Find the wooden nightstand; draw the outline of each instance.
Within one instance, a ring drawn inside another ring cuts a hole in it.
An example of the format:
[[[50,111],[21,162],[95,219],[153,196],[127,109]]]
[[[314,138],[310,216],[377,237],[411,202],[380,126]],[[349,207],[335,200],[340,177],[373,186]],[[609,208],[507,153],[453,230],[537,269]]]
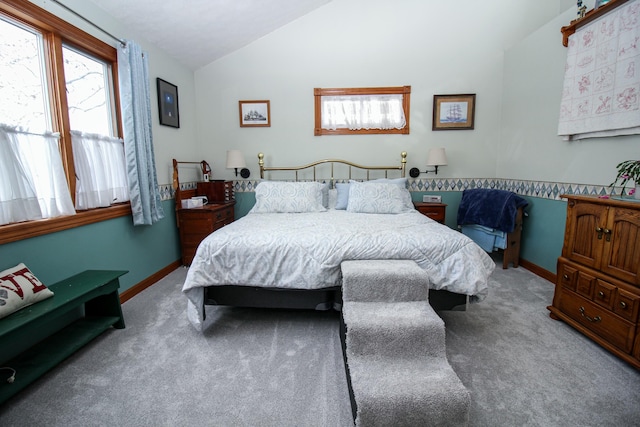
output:
[[[448,205],[440,203],[414,202],[413,201],[414,206],[419,212],[440,223],[444,224],[445,222],[446,206]]]
[[[195,255],[196,250],[201,241],[211,233],[216,230],[234,221],[234,209],[235,201],[230,202],[209,204],[199,208],[183,209],[177,209],[177,213],[183,265],[190,265]]]

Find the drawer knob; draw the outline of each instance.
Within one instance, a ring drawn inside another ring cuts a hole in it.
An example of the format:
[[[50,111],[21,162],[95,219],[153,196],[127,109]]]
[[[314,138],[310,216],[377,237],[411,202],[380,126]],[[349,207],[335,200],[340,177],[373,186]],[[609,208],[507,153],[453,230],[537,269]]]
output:
[[[598,295],[600,298],[604,298],[604,294],[603,291],[599,291],[598,294]]]
[[[565,280],[569,280],[569,276],[567,274],[563,274],[563,279]]]
[[[592,318],[589,316],[585,314],[585,308],[581,306],[579,309],[581,315],[590,322],[596,323],[601,321],[601,317],[599,316]]]
[[[620,306],[622,309],[626,309],[627,308],[627,304],[623,301],[620,302]]]

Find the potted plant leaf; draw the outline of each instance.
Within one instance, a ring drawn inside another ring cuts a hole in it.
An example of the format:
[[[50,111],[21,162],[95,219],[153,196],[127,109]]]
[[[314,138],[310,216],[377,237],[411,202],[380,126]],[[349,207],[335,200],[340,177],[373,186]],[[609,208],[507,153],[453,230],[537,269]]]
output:
[[[630,189],[628,193],[629,195],[633,195],[635,199],[640,199],[640,160],[626,160],[619,163],[616,167],[618,172],[614,181],[609,185],[613,190],[617,183],[621,183],[622,187],[621,195],[625,195],[625,188],[628,182],[631,181],[635,184],[635,188]]]

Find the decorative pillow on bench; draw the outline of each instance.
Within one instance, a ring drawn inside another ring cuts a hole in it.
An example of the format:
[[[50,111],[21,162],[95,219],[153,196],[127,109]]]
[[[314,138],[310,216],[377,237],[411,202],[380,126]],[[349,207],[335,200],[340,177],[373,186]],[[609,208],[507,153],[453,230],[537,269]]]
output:
[[[12,313],[32,304],[48,298],[54,295],[22,262],[16,266],[0,272],[0,318],[5,317]]]

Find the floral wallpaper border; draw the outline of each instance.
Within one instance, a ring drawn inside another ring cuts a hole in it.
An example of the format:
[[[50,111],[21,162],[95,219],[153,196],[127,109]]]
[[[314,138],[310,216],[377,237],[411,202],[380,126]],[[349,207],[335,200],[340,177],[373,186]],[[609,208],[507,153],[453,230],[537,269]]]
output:
[[[514,192],[519,195],[556,200],[561,200],[560,195],[567,194],[595,195],[599,196],[611,194],[611,189],[607,186],[522,180],[490,178],[413,179],[408,178],[409,190],[413,192],[442,192],[453,191],[457,192],[472,188],[500,189]],[[234,180],[234,189],[235,193],[253,192],[260,180]],[[174,197],[174,192],[171,184],[160,185],[160,192],[161,200],[168,200]],[[182,189],[195,189],[196,182],[180,183]],[[623,190],[616,186],[614,194],[619,194]],[[625,188],[625,196],[633,188]],[[336,180],[337,183],[346,180]]]

